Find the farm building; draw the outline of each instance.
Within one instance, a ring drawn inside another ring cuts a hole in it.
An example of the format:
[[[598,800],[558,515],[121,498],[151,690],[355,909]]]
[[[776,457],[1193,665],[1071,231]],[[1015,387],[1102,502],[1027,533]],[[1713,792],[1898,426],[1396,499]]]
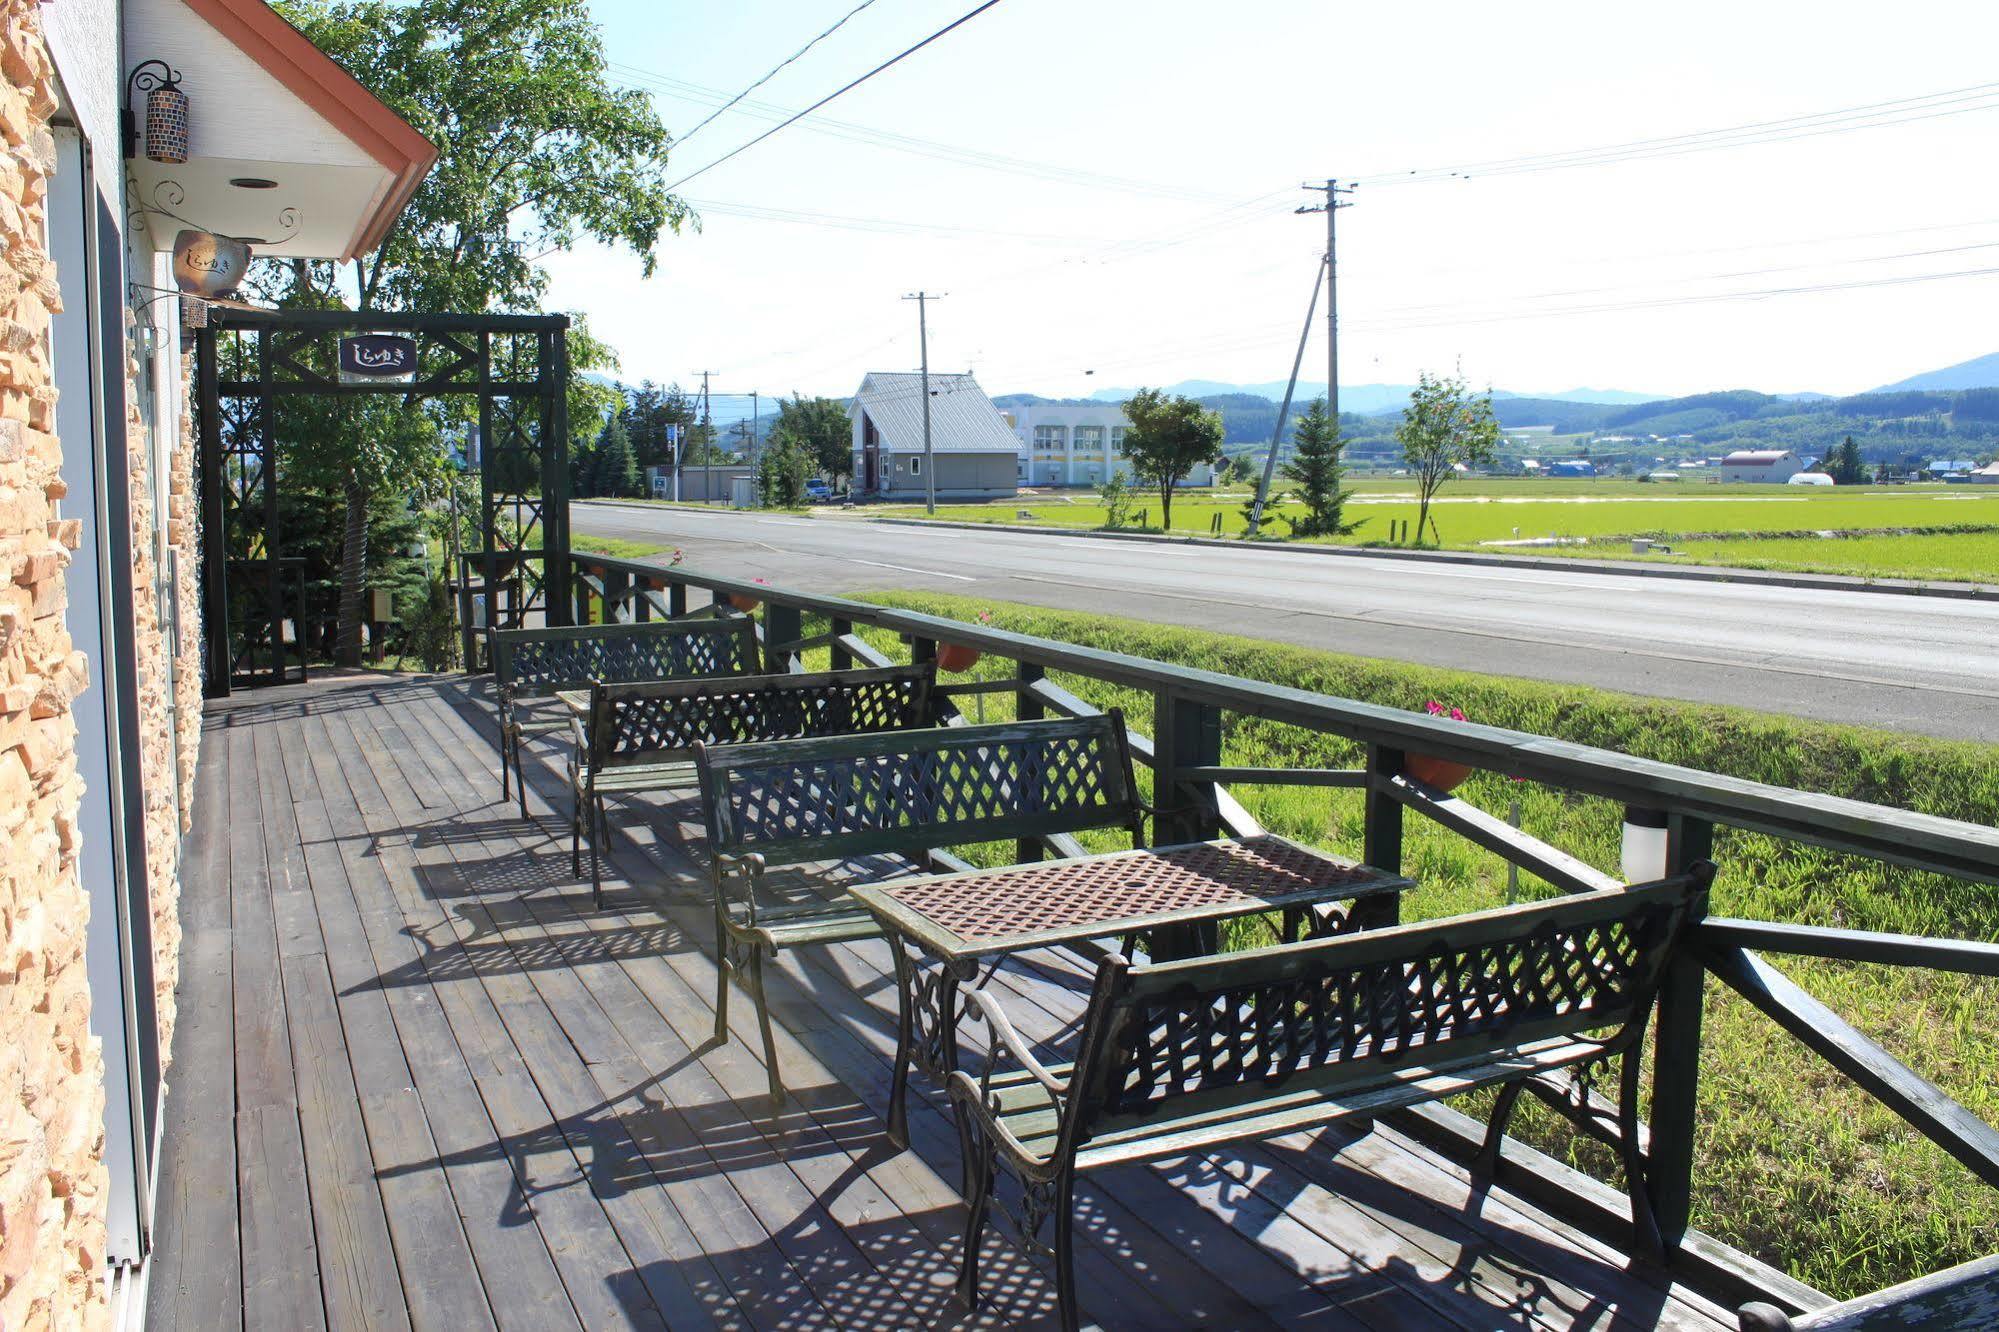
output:
[[[1954,482],[1964,484],[1977,484],[1999,486],[1999,460],[1985,466],[1947,479]]]
[[[1792,477],[1805,470],[1804,460],[1790,450],[1739,450],[1726,455],[1718,465],[1719,480],[1726,482],[1758,482],[1780,484],[1788,482]]]
[[[1018,443],[1009,425],[970,374],[929,374],[930,452],[937,498],[994,498],[1015,495],[1018,482]],[[872,372],[866,375],[849,408],[853,427],[853,492],[858,496],[920,498],[926,495],[923,379],[918,373]]]
[[[1545,474],[1555,477],[1591,477],[1596,475],[1596,468],[1589,459],[1572,459],[1553,462],[1547,465]]]

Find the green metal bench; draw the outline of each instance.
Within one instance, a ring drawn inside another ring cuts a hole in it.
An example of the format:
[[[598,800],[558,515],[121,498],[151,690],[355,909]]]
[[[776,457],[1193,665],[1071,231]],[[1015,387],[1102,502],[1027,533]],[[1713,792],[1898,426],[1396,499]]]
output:
[[[490,631],[490,656],[494,670],[502,773],[502,801],[509,794],[509,769],[520,782],[519,800],[523,819],[527,817],[527,797],[520,753],[527,726],[520,705],[525,701],[550,698],[562,690],[586,688],[597,681],[620,682],[755,674],[762,668],[753,619],[734,615],[652,622]]]
[[[589,840],[593,901],[602,906],[600,847],[608,834],[605,800],[693,785],[695,747],[911,730],[934,725],[935,664],[922,665],[803,674],[764,675],[615,684],[592,683],[588,721],[571,715],[576,739],[569,766],[572,801],[572,865],[580,875],[581,841]]]
[[[718,967],[715,1038],[726,1041],[730,978],[743,982],[757,1008],[772,1098],[780,1106],[784,1100],[763,981],[764,962],[786,948],[833,944],[880,936],[876,920],[858,905],[819,897],[772,902],[765,875],[770,866],[849,862],[863,857],[896,856],[950,870],[970,868],[943,849],[1006,839],[1031,839],[1105,828],[1125,829],[1133,846],[1143,846],[1148,808],[1138,798],[1122,714],[1115,711],[1097,716],[696,749],[697,765],[713,865]]]
[[[1023,1199],[1016,1227],[1031,1249],[1047,1252],[1038,1235],[1051,1216],[1062,1327],[1078,1326],[1073,1257],[1074,1187],[1081,1173],[1375,1116],[1486,1086],[1500,1085],[1479,1165],[1489,1174],[1520,1093],[1529,1091],[1619,1152],[1641,1247],[1657,1257],[1663,1245],[1647,1191],[1638,1109],[1642,1041],[1667,960],[1704,909],[1713,866],[1702,863],[1681,877],[1441,920],[1269,948],[1141,966],[1113,953],[1099,964],[1074,1063],[1048,1066],[1036,1057],[992,994],[968,991],[968,1012],[988,1023],[993,1036],[982,1075],[954,1072],[949,1081],[971,1185],[959,1293],[975,1307],[981,1244],[1001,1165],[1020,1183]],[[1621,1063],[1614,1106],[1591,1093],[1592,1077],[1612,1057]]]

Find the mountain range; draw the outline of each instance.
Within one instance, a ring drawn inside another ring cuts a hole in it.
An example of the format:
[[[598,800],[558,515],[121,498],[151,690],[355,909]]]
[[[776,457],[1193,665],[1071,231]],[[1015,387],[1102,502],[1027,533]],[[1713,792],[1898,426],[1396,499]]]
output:
[[[1950,392],[1999,386],[1999,352],[1928,371],[1865,391],[1871,394],[1917,391]],[[1583,387],[1543,393],[1493,390],[1494,402],[1513,400],[1605,406],[1630,406],[1667,400],[1669,396],[1625,390]],[[1341,385],[1341,412],[1365,415],[1399,411],[1408,404],[1414,385],[1372,383]],[[1286,380],[1242,384],[1193,378],[1168,386],[1168,392],[1199,398],[1244,395],[1282,402]],[[1301,405],[1325,394],[1325,381],[1300,381],[1294,394],[1294,403]],[[1812,392],[1770,394],[1781,401],[1806,403],[1830,401],[1835,395]],[[1116,388],[1093,391],[1091,400],[1120,403],[1132,396],[1132,388]]]

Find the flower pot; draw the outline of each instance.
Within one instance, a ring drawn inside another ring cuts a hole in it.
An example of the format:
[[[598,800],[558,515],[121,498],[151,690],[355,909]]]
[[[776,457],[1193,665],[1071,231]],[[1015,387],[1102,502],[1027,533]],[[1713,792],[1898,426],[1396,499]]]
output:
[[[936,660],[940,670],[956,673],[968,672],[981,659],[982,653],[978,647],[948,642],[938,644]]]
[[[761,604],[761,598],[742,594],[729,594],[728,600],[733,607],[740,612],[749,613],[754,612]]]
[[[1474,770],[1470,765],[1421,754],[1409,754],[1404,757],[1403,770],[1405,775],[1441,792],[1450,792],[1470,777]]]

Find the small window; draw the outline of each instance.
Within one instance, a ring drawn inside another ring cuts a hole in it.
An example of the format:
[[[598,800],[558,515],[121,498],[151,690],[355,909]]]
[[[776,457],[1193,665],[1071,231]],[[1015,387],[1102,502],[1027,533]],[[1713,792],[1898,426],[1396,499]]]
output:
[[[912,475],[921,475],[923,459],[919,456],[910,458],[909,463],[909,473]]]

